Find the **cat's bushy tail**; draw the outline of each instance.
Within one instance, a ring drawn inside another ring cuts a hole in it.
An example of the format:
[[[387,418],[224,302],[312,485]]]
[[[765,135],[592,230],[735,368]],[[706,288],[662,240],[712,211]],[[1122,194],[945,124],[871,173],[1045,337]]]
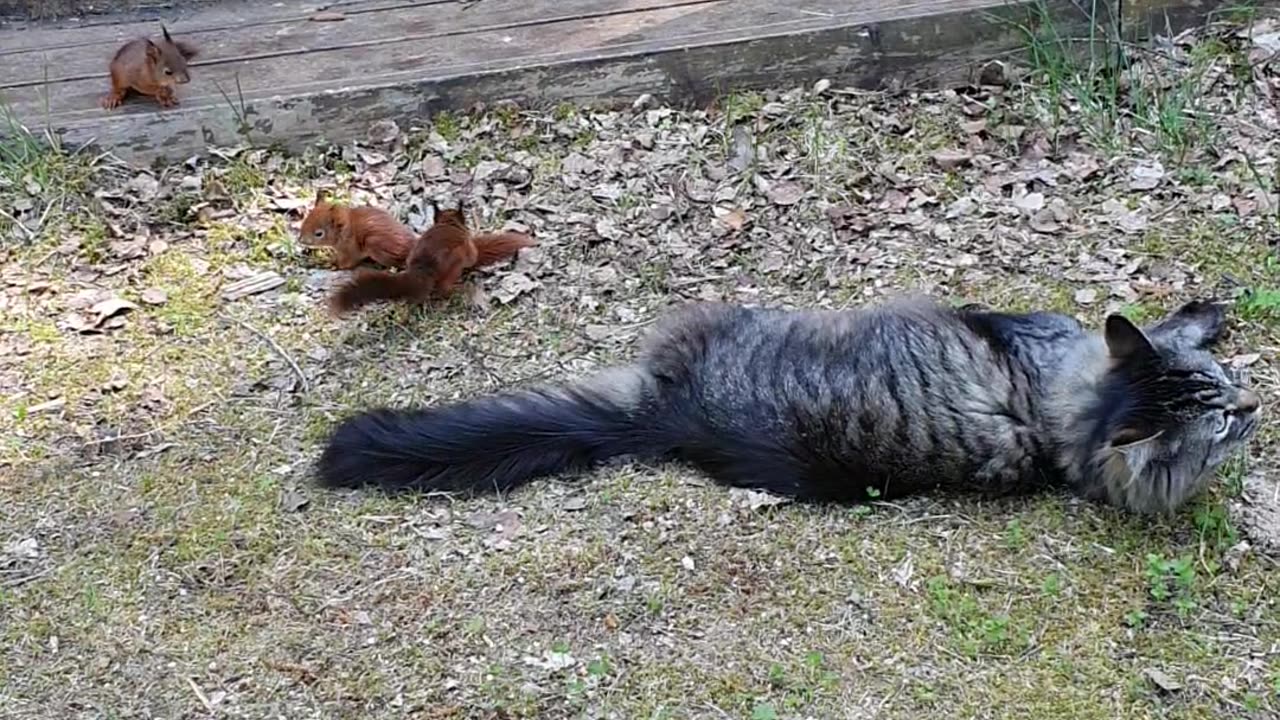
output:
[[[375,409],[344,420],[334,431],[319,461],[319,483],[331,487],[377,486],[387,490],[454,491],[472,492],[505,491],[542,476],[585,469],[618,455],[660,453],[665,450],[646,418],[651,401],[652,377],[637,366],[609,370],[582,383],[483,397],[444,407],[414,410]]]

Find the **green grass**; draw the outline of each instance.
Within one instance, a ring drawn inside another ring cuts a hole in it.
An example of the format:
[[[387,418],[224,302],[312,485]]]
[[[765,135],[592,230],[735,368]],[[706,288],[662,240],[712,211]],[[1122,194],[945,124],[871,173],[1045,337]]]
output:
[[[1052,127],[1077,127],[1083,130],[1090,142],[1107,152],[1123,152],[1134,139],[1151,141],[1153,148],[1177,166],[1188,162],[1197,151],[1215,142],[1215,121],[1204,110],[1202,89],[1209,66],[1230,50],[1211,40],[1200,43],[1176,72],[1171,72],[1170,60],[1114,42],[1120,28],[1109,4],[1092,5],[1095,22],[1084,23],[1085,33],[1080,36],[1042,1],[1029,6],[1022,21],[1008,21],[1023,37],[1035,82],[1031,86],[1038,109]]]

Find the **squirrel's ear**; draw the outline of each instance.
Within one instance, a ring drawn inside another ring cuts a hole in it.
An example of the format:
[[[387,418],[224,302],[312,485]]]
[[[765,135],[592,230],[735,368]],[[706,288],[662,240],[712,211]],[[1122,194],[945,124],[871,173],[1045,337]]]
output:
[[[432,211],[432,221],[434,222],[438,220],[439,210],[438,204],[434,198],[428,200],[428,204]]]
[[[153,42],[149,39],[146,39],[146,48],[145,50],[147,58],[153,61],[158,61],[161,56],[160,48]]]
[[[172,43],[172,39],[165,25],[161,22],[162,35],[163,39],[167,42]]]
[[[322,187],[316,190],[315,202],[318,204],[321,203],[326,202],[328,198],[327,190]]]

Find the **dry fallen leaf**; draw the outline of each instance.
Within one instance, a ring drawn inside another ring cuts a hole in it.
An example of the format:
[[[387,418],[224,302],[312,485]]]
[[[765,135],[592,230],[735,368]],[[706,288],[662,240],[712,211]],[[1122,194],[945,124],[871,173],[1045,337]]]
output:
[[[1144,671],[1144,675],[1163,692],[1171,693],[1182,689],[1183,685],[1159,669],[1153,668],[1148,668]]]
[[[595,224],[595,230],[598,236],[604,240],[617,241],[623,237],[623,232],[617,226],[611,218],[600,218]]]
[[[447,167],[444,161],[441,157],[435,155],[431,155],[424,158],[421,165],[422,173],[426,176],[432,178],[439,178],[444,176],[447,171]]]
[[[310,18],[311,21],[316,22],[334,22],[346,20],[346,17],[344,13],[333,11],[320,11],[313,14]]]
[[[398,125],[395,121],[387,119],[388,120],[380,120],[372,123],[367,134],[368,141],[375,144],[384,144],[392,142],[400,135],[400,129]]]
[[[1029,220],[1030,227],[1037,232],[1046,233],[1053,233],[1058,231],[1060,227],[1055,218],[1053,211],[1046,208],[1035,212]]]
[[[96,333],[121,327],[126,323],[123,315],[138,308],[135,304],[117,297],[111,297],[95,303],[88,308],[87,314],[79,312],[68,313],[63,320],[63,325],[77,332],[85,334]],[[73,301],[70,306],[75,307],[77,303]]]
[[[167,302],[167,294],[164,290],[151,288],[143,291],[140,295],[140,299],[144,304],[151,305],[162,305]]]
[[[273,271],[264,271],[250,276],[230,284],[223,289],[222,294],[224,301],[231,302],[251,295],[258,294],[272,290],[284,284],[286,279]]]
[[[1135,166],[1131,172],[1129,186],[1131,190],[1150,190],[1156,188],[1164,178],[1165,172],[1162,164],[1157,160],[1152,162]]]
[[[502,304],[509,304],[519,296],[529,292],[537,287],[538,283],[522,273],[512,272],[502,278],[498,288],[493,293],[495,298]]]
[[[1097,290],[1090,288],[1083,288],[1075,292],[1073,298],[1078,304],[1086,306],[1091,305],[1096,302],[1098,295]]]
[[[772,273],[782,269],[786,264],[786,258],[779,253],[770,253],[759,263],[758,267],[759,271],[766,273]]]
[[[742,209],[738,208],[727,209],[716,206],[713,211],[718,221],[726,227],[735,232],[742,230],[748,220],[746,214]]]
[[[59,397],[28,407],[26,412],[30,415],[56,411],[62,409],[66,404],[66,399],[63,397]]]
[[[572,667],[577,663],[576,659],[568,653],[556,651],[546,651],[541,658],[530,656],[524,656],[521,661],[530,666],[551,671],[557,671]]]
[[[309,504],[309,497],[302,493],[294,489],[289,489],[284,492],[280,503],[282,511],[286,513],[292,513],[300,511]]]
[[[1231,366],[1236,369],[1248,367],[1258,362],[1261,358],[1261,353],[1248,353],[1234,356],[1229,361]]]
[[[288,211],[298,210],[310,207],[313,201],[313,198],[288,196],[274,196],[269,199],[272,206],[278,209]]]
[[[131,191],[138,200],[145,202],[154,199],[158,192],[159,184],[155,177],[147,173],[140,173],[131,180],[127,185],[127,189]]]
[[[111,317],[137,309],[137,305],[121,298],[116,297],[112,297],[94,304],[89,310],[95,317],[97,323],[101,323]]]
[[[933,161],[943,170],[948,170],[957,168],[967,164],[972,160],[972,153],[962,150],[952,149],[935,152],[932,156]]]
[[[755,161],[755,144],[750,131],[746,125],[739,124],[734,127],[732,138],[732,153],[727,166],[738,172],[742,172],[748,169]]]
[[[561,168],[564,173],[575,175],[586,175],[595,172],[599,165],[593,160],[578,152],[574,152],[567,156],[561,163]]]
[[[912,554],[909,551],[906,556],[900,564],[893,570],[892,575],[894,580],[900,587],[909,588],[911,584],[911,579],[913,575],[914,563]]]
[[[1032,214],[1044,208],[1046,200],[1044,195],[1038,192],[1031,192],[1014,198],[1013,203],[1017,208],[1027,213]]]
[[[584,330],[584,334],[591,340],[595,342],[603,341],[612,335],[614,330],[612,326],[600,324],[588,324]]]
[[[777,205],[784,206],[794,205],[804,197],[804,188],[798,184],[790,181],[781,181],[766,184],[764,192],[770,201]]]
[[[489,300],[489,296],[481,286],[475,283],[468,283],[463,286],[463,291],[464,297],[468,305],[481,313],[488,313],[491,307]]]
[[[34,538],[23,538],[25,539],[11,541],[5,544],[2,549],[3,554],[9,556],[21,559],[32,559],[37,558],[40,554],[39,542]]]
[[[754,512],[764,507],[776,506],[792,502],[789,498],[744,488],[733,488],[729,490],[731,503],[743,506]]]

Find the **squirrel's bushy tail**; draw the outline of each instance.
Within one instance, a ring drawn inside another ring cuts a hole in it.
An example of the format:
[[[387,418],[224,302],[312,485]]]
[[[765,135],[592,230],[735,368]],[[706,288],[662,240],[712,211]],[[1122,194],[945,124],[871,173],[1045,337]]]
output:
[[[338,315],[374,302],[404,300],[420,301],[429,296],[434,286],[433,278],[428,274],[408,270],[397,272],[362,270],[357,273],[354,278],[338,289],[330,299],[330,307]]]
[[[647,418],[653,403],[653,378],[639,366],[612,369],[577,385],[544,388],[484,397],[448,406],[417,410],[376,409],[347,419],[335,429],[319,461],[319,483],[329,487],[376,486],[388,490],[453,491],[473,492],[504,491],[540,477],[588,468],[615,456],[635,454],[661,454],[667,451]]]
[[[477,234],[471,237],[477,252],[477,257],[474,267],[482,267],[499,262],[515,254],[522,249],[535,246],[537,242],[527,234],[511,231],[506,232]]]

